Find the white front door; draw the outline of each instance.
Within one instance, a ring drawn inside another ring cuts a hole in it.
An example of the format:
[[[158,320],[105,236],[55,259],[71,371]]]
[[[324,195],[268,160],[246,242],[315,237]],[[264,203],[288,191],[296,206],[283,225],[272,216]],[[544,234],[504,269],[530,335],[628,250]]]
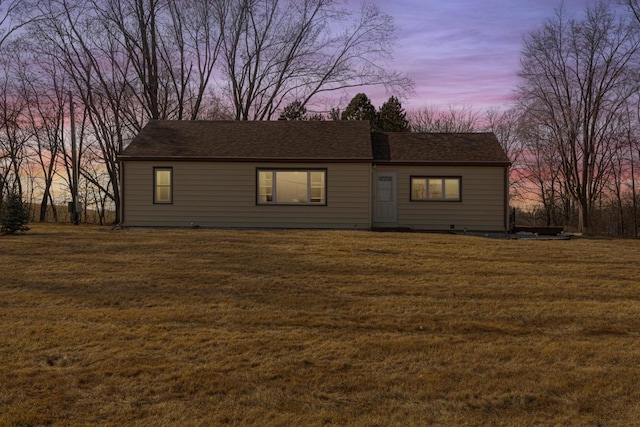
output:
[[[375,180],[375,195],[374,218],[375,223],[397,223],[397,172],[377,172]]]

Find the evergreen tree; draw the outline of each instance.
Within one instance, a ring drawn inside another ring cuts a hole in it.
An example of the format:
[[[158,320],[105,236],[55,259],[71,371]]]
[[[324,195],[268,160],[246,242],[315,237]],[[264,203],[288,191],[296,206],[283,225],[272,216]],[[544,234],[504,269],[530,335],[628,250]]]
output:
[[[339,108],[331,108],[331,109],[328,115],[329,119],[335,121],[341,120],[341,112]]]
[[[305,120],[307,119],[306,115],[307,111],[306,107],[300,101],[296,100],[284,107],[281,117],[287,120]]]
[[[285,106],[278,120],[295,121],[323,121],[327,119],[320,113],[308,113],[308,111],[301,101],[296,100]],[[338,121],[339,119],[333,119]]]
[[[20,195],[11,191],[8,195],[0,207],[0,234],[12,234],[29,230],[29,229],[26,225],[28,222],[28,213],[24,206]]]
[[[341,115],[341,120],[369,120],[372,131],[378,131],[377,120],[377,116],[375,108],[368,97],[363,93],[359,93],[352,99]]]
[[[325,116],[320,113],[313,113],[313,114],[305,116],[305,120],[312,121],[324,121],[326,120]]]
[[[378,130],[384,132],[405,132],[410,131],[409,121],[406,118],[406,114],[399,100],[395,96],[391,96],[388,101],[383,104],[378,113],[377,118]]]

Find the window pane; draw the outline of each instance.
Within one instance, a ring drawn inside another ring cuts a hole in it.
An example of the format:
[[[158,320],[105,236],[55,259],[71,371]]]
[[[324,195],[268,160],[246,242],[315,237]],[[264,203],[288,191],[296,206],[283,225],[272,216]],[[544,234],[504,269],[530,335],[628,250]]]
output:
[[[308,187],[307,180],[308,176],[307,172],[291,171],[278,171],[276,174],[276,198],[278,203],[308,203]]]
[[[261,186],[266,186],[271,187],[272,183],[273,172],[271,171],[260,171],[259,174],[259,181]]]
[[[443,180],[441,179],[429,179],[429,198],[432,199],[442,199],[443,197],[443,190],[442,186]]]
[[[162,187],[157,187],[156,192],[156,201],[159,202],[170,202],[170,187],[166,186],[160,186]]]
[[[456,200],[460,198],[460,194],[459,185],[460,182],[459,179],[445,179],[445,184],[446,198],[449,199],[454,199]]]
[[[169,185],[172,183],[170,182],[171,176],[171,171],[169,170],[156,170],[156,184],[159,185]]]
[[[314,203],[320,203],[324,201],[324,188],[318,187],[316,188],[311,188],[311,202]]]
[[[415,199],[425,199],[426,197],[426,179],[414,179],[416,178],[412,179],[412,198]]]
[[[310,171],[312,185],[324,185],[324,172],[322,171],[312,171],[311,173]]]
[[[272,185],[273,179],[273,171],[260,171],[258,179],[259,191],[259,202],[273,202],[273,189]]]
[[[311,181],[311,186],[310,190],[311,198],[310,202],[315,203],[323,203],[325,199],[325,171],[310,171]]]

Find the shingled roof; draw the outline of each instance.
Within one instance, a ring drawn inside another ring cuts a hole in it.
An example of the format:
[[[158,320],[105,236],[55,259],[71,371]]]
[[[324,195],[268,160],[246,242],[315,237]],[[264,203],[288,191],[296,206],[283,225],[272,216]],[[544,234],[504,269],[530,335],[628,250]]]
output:
[[[509,161],[494,133],[422,133],[402,132],[370,133],[368,121],[193,121],[151,120],[118,157],[122,160],[206,160],[231,161],[331,161],[368,162],[380,164],[477,165],[508,165]]]
[[[174,160],[281,161],[372,161],[371,137],[368,121],[185,121],[151,120],[118,157],[122,160],[152,160],[159,159]]]
[[[372,133],[372,141],[374,162],[380,164],[390,163],[395,164],[473,165],[509,165],[509,160],[493,133],[424,133],[402,132]]]

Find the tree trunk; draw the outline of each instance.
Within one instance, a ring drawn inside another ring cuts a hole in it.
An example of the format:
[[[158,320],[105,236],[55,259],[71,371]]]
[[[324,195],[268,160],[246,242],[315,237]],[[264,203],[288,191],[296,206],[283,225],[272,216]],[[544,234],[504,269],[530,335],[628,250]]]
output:
[[[39,219],[40,222],[46,222],[46,217],[48,201],[50,196],[49,195],[49,187],[50,186],[46,185],[40,206],[40,210]],[[52,207],[55,209],[55,206]]]

